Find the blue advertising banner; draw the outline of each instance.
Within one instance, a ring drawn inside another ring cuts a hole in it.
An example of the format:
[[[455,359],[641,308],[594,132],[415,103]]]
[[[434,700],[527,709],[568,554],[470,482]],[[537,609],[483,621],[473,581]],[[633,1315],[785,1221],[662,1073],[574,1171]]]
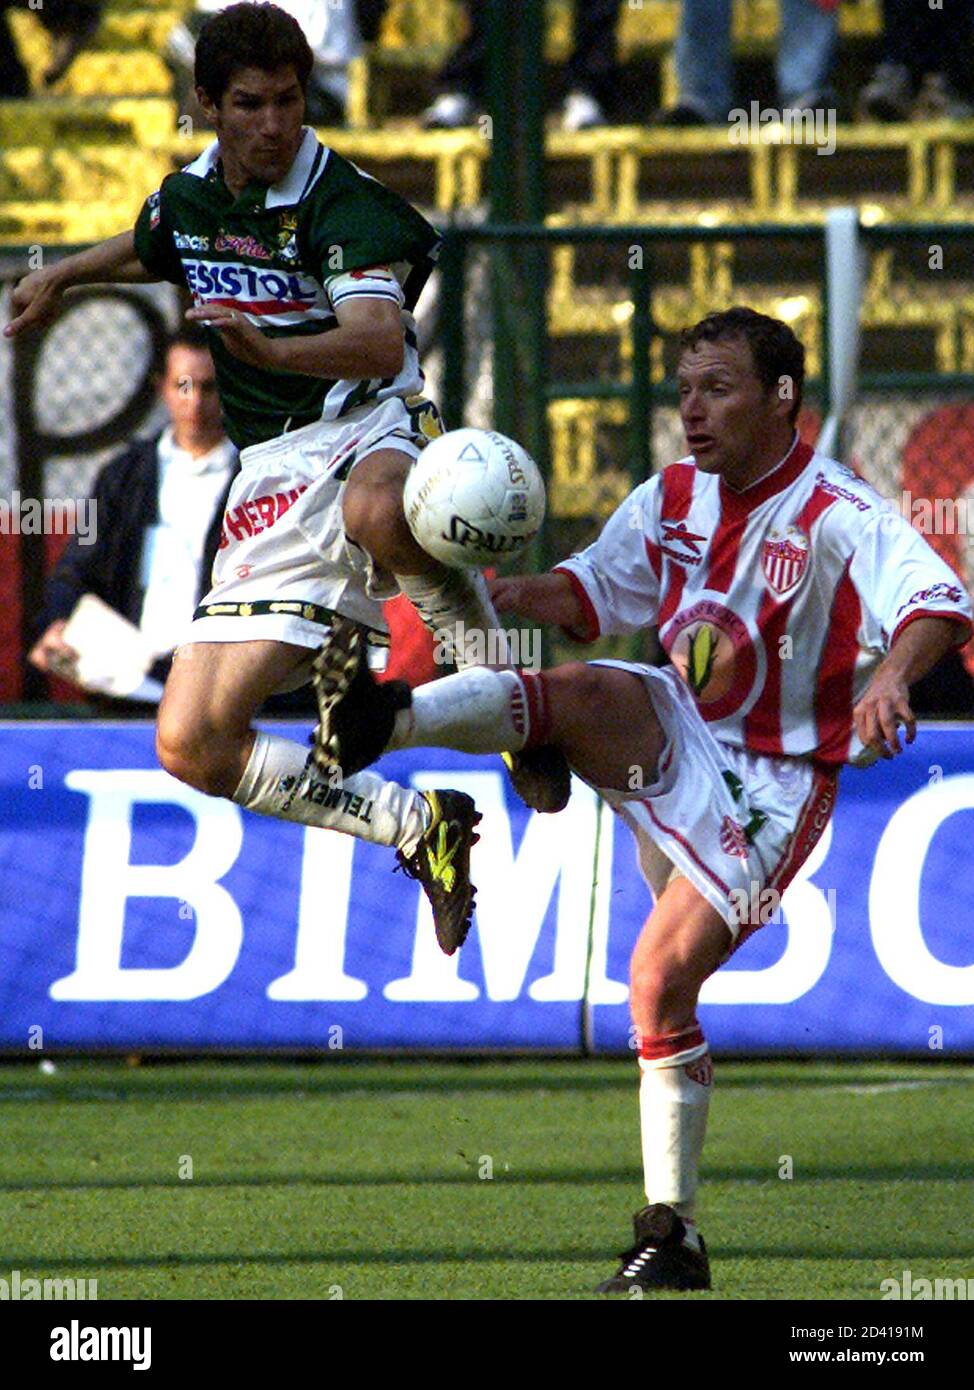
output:
[[[447,959],[437,949],[427,905],[416,883],[394,872],[394,852],[327,832],[261,818],[181,785],[158,768],[148,724],[8,724],[0,729],[0,1047],[59,1049],[423,1049],[625,1051],[631,1042],[625,986],[629,953],[651,904],[629,833],[581,783],[561,816],[533,816],[513,796],[499,761],[427,749],[390,756],[380,765],[386,776],[421,787],[452,785],[474,795],[485,818],[472,863],[479,896],[475,928],[461,954]],[[845,771],[833,823],[784,899],[780,919],[761,930],[705,985],[700,1020],[717,1051],[974,1052],[974,727],[927,725],[903,757],[865,771]],[[305,729],[277,728],[303,740]]]

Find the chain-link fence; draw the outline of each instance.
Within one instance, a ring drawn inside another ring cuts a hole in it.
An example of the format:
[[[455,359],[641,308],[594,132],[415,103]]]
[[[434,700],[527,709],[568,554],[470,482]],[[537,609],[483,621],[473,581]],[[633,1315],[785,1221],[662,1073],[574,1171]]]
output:
[[[536,229],[469,226],[452,231],[444,258],[445,408],[451,423],[483,423],[463,410],[491,371],[495,425],[535,447],[547,465],[550,517],[537,559],[545,564],[592,540],[603,520],[640,478],[682,456],[686,449],[674,400],[679,329],[714,311],[740,302],[789,322],[807,349],[805,403],[799,422],[803,436],[813,443],[830,408],[836,377],[829,360],[829,310],[822,226],[628,227],[608,225]],[[903,511],[974,589],[974,227],[955,225],[863,227],[859,398],[843,424],[843,458]]]
[[[46,695],[43,679],[23,663],[23,656],[36,633],[43,605],[44,578],[64,544],[80,503],[90,496],[99,468],[134,438],[157,432],[167,422],[152,380],[161,365],[164,344],[179,315],[179,295],[168,285],[84,289],[73,294],[56,322],[48,330],[0,340],[0,621],[4,645],[0,654],[0,698],[8,701]],[[10,316],[10,293],[18,275],[11,269],[0,288],[0,316],[5,323]]]

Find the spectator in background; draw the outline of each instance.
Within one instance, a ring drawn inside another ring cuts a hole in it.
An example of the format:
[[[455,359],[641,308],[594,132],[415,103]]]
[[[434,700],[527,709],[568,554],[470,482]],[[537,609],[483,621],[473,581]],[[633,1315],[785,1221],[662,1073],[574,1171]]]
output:
[[[236,452],[224,433],[212,361],[203,329],[187,324],[170,338],[157,388],[171,421],[159,435],[134,442],[100,471],[94,487],[97,532],[94,544],[85,545],[72,536],[49,580],[40,636],[27,658],[41,671],[70,681],[77,656],[61,636],[72,610],[83,594],[95,594],[148,636],[159,655],[148,676],[163,684],[174,650],[200,599],[208,592],[230,481],[237,468]],[[390,633],[389,663],[380,680],[400,679],[415,687],[442,674],[434,659],[434,640],[405,596],[401,595],[384,605]],[[288,714],[316,713],[317,707],[309,688],[275,696],[264,706],[267,713]]]
[[[884,30],[882,59],[858,97],[859,119],[888,122],[906,120],[913,116],[922,119],[967,119],[974,115],[970,82],[971,40],[974,29],[974,0],[950,0],[941,8],[933,8],[922,0],[883,0]]]
[[[732,40],[732,0],[683,0],[675,54],[679,94],[677,104],[658,113],[658,124],[681,126],[723,123],[734,104]],[[830,84],[837,34],[837,0],[780,0],[780,24],[776,76],[780,109],[816,109],[833,105],[834,99]]]
[[[568,93],[563,103],[561,121],[564,130],[577,131],[605,124],[607,107],[616,81],[617,65],[616,27],[622,0],[575,0],[574,44],[567,68]],[[486,0],[465,0],[470,24],[468,34],[441,71],[438,78],[439,94],[422,115],[425,128],[457,128],[471,123],[483,108],[486,58]]]
[[[98,27],[103,9],[103,0],[34,0],[0,0],[0,10],[6,12],[15,7],[29,9],[52,35],[52,52],[50,65],[43,75],[44,86],[50,87],[62,78],[78,54],[94,35]],[[15,99],[30,95],[29,76],[20,58],[7,16],[5,12],[0,17],[0,99]]]
[[[80,597],[90,592],[141,629],[159,656],[149,676],[164,681],[173,652],[200,598],[209,591],[211,566],[218,546],[225,501],[237,464],[236,450],[224,434],[213,363],[203,330],[191,325],[176,331],[168,345],[157,390],[170,415],[170,424],[157,436],[135,442],[102,469],[96,480],[97,534],[94,544],[82,545],[76,536],[70,540],[48,582],[43,632],[27,658],[40,670],[70,680],[77,655],[62,639],[65,624]]]

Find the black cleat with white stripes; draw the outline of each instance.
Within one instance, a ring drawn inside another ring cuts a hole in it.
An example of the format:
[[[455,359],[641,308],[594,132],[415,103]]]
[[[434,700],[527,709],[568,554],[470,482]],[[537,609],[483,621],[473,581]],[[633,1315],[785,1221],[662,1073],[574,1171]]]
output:
[[[686,1243],[687,1229],[683,1221],[672,1208],[664,1204],[654,1204],[643,1208],[633,1216],[634,1246],[620,1256],[622,1262],[616,1275],[599,1285],[595,1292],[602,1294],[631,1294],[633,1289],[705,1290],[711,1287],[709,1264],[705,1246],[701,1237],[698,1250]]]

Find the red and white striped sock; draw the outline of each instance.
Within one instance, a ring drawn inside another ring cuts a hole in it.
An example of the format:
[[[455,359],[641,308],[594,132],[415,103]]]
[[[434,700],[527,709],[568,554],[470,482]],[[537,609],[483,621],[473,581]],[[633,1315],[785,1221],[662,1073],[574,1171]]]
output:
[[[697,1023],[676,1034],[640,1038],[640,1118],[646,1199],[648,1204],[663,1203],[673,1208],[692,1229],[699,1167],[714,1076],[709,1047]],[[692,1244],[696,1241],[695,1229],[688,1230]]]
[[[414,689],[411,707],[398,712],[390,748],[438,746],[471,753],[518,751],[550,741],[551,721],[544,674],[509,671],[493,671],[483,667],[475,667]]]

